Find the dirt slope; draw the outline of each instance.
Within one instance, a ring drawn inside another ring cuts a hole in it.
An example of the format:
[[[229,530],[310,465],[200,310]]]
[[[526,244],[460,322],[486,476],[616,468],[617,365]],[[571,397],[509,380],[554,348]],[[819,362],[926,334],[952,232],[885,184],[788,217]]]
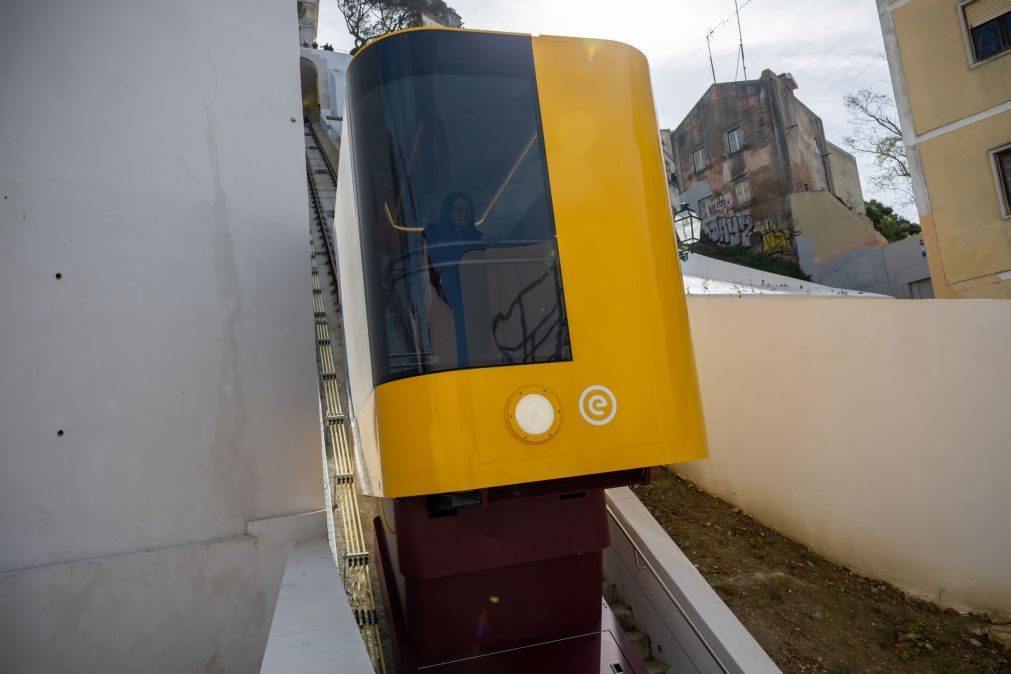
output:
[[[652,484],[633,490],[755,638],[785,672],[1011,672],[1011,658],[997,641],[1001,632],[1011,635],[1011,625],[995,626],[984,616],[963,616],[911,598],[888,585],[855,575],[762,525],[725,502],[701,492],[690,483],[663,469],[654,469]]]

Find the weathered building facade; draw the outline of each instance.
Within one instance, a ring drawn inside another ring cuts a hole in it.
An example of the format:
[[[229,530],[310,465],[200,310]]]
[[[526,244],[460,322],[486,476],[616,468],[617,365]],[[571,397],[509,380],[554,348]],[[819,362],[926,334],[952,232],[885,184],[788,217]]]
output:
[[[876,0],[895,94],[934,291],[939,298],[1011,298],[1011,0]]]
[[[696,208],[703,219],[703,229],[716,244],[745,246],[754,250],[795,259],[814,281],[831,285],[844,266],[887,244],[863,213],[863,197],[855,158],[826,140],[822,120],[793,95],[798,85],[791,75],[765,71],[758,80],[713,84],[677,128],[670,132],[670,145],[683,201]],[[887,272],[878,269],[872,275],[844,275],[850,288],[887,293]]]
[[[661,130],[661,147],[663,156],[665,175],[667,181],[669,198],[673,210],[677,211],[680,205],[680,195],[678,189],[677,172],[671,140],[671,133],[667,130]]]

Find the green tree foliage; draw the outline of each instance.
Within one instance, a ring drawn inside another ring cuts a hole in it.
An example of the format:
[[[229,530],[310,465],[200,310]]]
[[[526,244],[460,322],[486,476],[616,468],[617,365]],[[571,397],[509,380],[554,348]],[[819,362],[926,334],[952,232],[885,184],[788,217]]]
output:
[[[912,222],[895,212],[892,207],[887,206],[876,200],[865,201],[865,209],[867,217],[872,221],[874,228],[890,242],[898,241],[921,232],[921,227],[917,224]]]
[[[349,32],[355,40],[355,49],[359,48],[370,40],[391,32],[421,25],[422,10],[435,16],[441,16],[451,9],[443,0],[337,0],[338,8],[344,17]]]
[[[703,231],[702,240],[689,246],[690,252],[718,259],[747,267],[806,281],[811,281],[810,277],[804,273],[797,262],[785,257],[756,252],[745,246],[728,246],[718,245],[710,239],[707,234]]]
[[[844,105],[849,113],[849,122],[853,133],[843,139],[843,144],[853,152],[872,156],[876,169],[871,178],[872,185],[880,190],[896,192],[902,195],[903,202],[908,204],[913,202],[912,183],[901,127],[898,121],[894,102],[890,96],[864,89],[844,96]]]

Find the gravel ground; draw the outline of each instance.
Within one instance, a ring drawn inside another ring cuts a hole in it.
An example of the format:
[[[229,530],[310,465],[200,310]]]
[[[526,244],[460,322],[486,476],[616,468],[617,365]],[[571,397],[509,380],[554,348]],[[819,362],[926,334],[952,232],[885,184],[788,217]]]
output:
[[[738,509],[699,490],[689,482],[663,469],[654,469],[652,484],[634,488],[636,494],[770,656],[786,672],[1011,672],[1011,625],[994,625],[987,616],[959,614],[910,597],[891,586],[855,574],[828,561],[747,516]],[[994,615],[996,623],[1008,618]]]

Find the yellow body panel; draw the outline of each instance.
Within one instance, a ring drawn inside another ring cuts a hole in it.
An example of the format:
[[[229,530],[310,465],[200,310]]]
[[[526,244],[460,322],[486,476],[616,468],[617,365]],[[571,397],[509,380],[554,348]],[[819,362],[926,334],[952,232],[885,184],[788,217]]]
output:
[[[705,458],[706,446],[701,405],[646,59],[630,46],[612,42],[549,37],[533,37],[534,61],[573,361],[474,369],[428,374],[378,385],[358,420],[374,414],[374,423],[360,432],[374,433],[379,455],[366,456],[375,493],[395,497],[464,490],[590,474]],[[541,443],[523,442],[510,431],[506,408],[515,391],[528,386],[546,386],[562,404],[562,421],[553,437]],[[618,408],[609,423],[593,426],[579,411],[580,396],[591,386],[604,386],[612,392]]]

